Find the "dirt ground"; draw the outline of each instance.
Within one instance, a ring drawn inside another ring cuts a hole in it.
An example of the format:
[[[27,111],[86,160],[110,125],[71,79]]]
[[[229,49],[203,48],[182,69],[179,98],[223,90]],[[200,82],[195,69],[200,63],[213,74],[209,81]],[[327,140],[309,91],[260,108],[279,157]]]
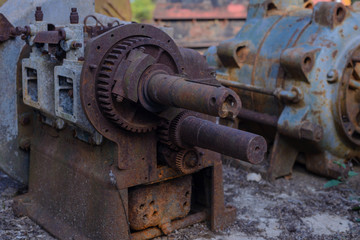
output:
[[[360,212],[351,210],[358,205],[359,201],[350,199],[354,194],[360,195],[360,176],[353,177],[348,185],[343,185],[325,190],[323,186],[328,180],[308,173],[301,165],[296,165],[291,179],[281,178],[272,183],[262,180],[258,181],[248,181],[249,173],[243,170],[224,165],[224,183],[226,202],[238,208],[236,222],[230,227],[221,233],[213,233],[207,229],[206,224],[199,224],[174,232],[170,236],[157,239],[183,239],[206,240],[210,239],[225,240],[299,239],[327,239],[331,240],[350,239],[360,239],[360,218]],[[25,239],[54,239],[31,220],[26,217],[16,218],[11,211],[12,197],[23,192],[23,187],[13,181],[0,171],[0,240]]]

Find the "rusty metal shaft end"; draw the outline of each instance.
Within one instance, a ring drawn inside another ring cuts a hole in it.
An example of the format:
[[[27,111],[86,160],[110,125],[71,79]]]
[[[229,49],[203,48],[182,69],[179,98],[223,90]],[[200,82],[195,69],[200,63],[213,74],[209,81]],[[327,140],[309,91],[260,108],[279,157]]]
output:
[[[198,82],[190,81],[186,78],[164,74],[156,74],[150,78],[147,87],[147,93],[151,100],[156,103],[161,105],[177,107],[214,116],[218,116],[222,118],[232,118],[237,116],[241,107],[241,103],[240,99],[235,92],[230,89],[224,87],[220,87],[203,84]]]
[[[178,129],[180,136],[182,142],[217,152],[254,164],[258,164],[263,161],[267,148],[267,144],[264,138],[258,135],[251,133],[228,127],[215,124],[215,123],[192,116],[189,116],[179,123]]]

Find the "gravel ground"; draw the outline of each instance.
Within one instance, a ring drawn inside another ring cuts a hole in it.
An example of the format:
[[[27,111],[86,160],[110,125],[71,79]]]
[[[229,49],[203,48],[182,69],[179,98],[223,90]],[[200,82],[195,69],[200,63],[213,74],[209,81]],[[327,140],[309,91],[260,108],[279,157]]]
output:
[[[24,186],[17,183],[11,179],[6,175],[0,171],[0,240],[13,240],[17,239],[22,240],[22,239],[31,240],[49,240],[54,239],[46,232],[39,226],[27,217],[16,218],[12,211],[12,197],[23,193],[27,190]]]
[[[349,184],[324,190],[323,185],[329,180],[308,173],[303,167],[297,165],[291,178],[281,178],[272,183],[263,180],[257,181],[248,181],[247,177],[256,176],[245,171],[224,165],[224,183],[226,202],[238,208],[236,222],[227,229],[219,233],[213,233],[207,229],[206,224],[199,224],[174,232],[170,236],[157,239],[188,239],[203,240],[208,239],[227,240],[250,239],[248,240],[277,239],[360,239],[360,225],[357,221],[360,217],[359,211],[352,211],[352,208],[358,206],[359,202],[355,200],[351,200],[351,196],[360,195],[360,176],[353,177]],[[54,239],[31,220],[26,217],[16,218],[11,211],[12,197],[25,191],[24,187],[14,182],[4,174],[0,172],[0,240],[27,239]]]

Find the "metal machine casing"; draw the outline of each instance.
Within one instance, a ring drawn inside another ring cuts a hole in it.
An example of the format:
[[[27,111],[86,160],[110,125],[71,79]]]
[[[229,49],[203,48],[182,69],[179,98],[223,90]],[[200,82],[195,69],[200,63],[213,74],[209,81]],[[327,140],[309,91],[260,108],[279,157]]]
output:
[[[261,162],[266,151],[266,142],[261,136],[215,124],[215,117],[232,118],[237,115],[241,106],[240,98],[231,90],[218,83],[202,56],[194,50],[181,48],[162,30],[151,25],[121,22],[108,17],[94,14],[88,15],[81,22],[77,8],[68,9],[68,23],[46,22],[43,18],[52,11],[44,12],[41,5],[34,9],[35,23],[23,26],[13,26],[4,15],[0,13],[0,44],[10,44],[20,37],[26,43],[20,56],[10,55],[17,60],[17,71],[9,72],[9,76],[16,75],[17,102],[9,107],[19,110],[19,131],[14,137],[20,139],[20,148],[30,157],[29,182],[29,192],[14,199],[14,212],[20,216],[27,215],[59,239],[150,239],[208,219],[212,230],[222,229],[235,220],[235,208],[224,206],[220,152],[253,163]]]
[[[247,22],[235,38],[222,42],[219,46],[210,48],[206,54],[208,63],[217,68],[218,79],[223,84],[236,90],[243,101],[244,109],[239,115],[241,128],[266,135],[272,149],[269,156],[270,164],[268,171],[270,179],[289,174],[296,159],[304,162],[309,170],[325,176],[337,177],[345,170],[336,163],[359,157],[359,121],[357,117],[359,112],[358,95],[358,62],[357,57],[359,46],[359,9],[357,4],[349,7],[333,2],[321,2],[314,6],[314,10],[302,8],[302,1],[255,1],[250,1]]]

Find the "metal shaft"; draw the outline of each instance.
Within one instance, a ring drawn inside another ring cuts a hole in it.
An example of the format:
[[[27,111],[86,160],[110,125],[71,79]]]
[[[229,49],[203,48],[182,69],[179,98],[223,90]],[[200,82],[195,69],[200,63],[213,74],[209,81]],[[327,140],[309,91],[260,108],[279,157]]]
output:
[[[241,107],[241,102],[237,94],[230,89],[224,87],[220,87],[203,84],[190,81],[182,77],[168,75],[166,74],[155,74],[149,81],[147,88],[147,92],[151,100],[158,104],[186,109],[214,116],[218,116],[222,118],[231,117],[236,117]]]
[[[277,127],[278,117],[270,115],[265,113],[261,113],[250,110],[243,108],[242,108],[239,113],[238,116],[240,119],[244,119],[250,121],[266,125],[268,126]]]
[[[218,125],[212,122],[198,118],[193,116],[189,116],[184,119],[179,127],[180,135],[181,140],[189,144],[214,151],[245,161],[255,164],[262,162],[267,149],[267,144],[264,138],[258,135],[247,132],[224,126]]]
[[[252,92],[261,93],[261,94],[273,96],[279,99],[287,100],[292,101],[297,101],[299,97],[300,97],[298,92],[294,91],[293,90],[289,91],[279,88],[278,88],[274,90],[248,84],[241,83],[233,81],[225,80],[222,79],[218,77],[217,79],[222,85],[239,89]]]

